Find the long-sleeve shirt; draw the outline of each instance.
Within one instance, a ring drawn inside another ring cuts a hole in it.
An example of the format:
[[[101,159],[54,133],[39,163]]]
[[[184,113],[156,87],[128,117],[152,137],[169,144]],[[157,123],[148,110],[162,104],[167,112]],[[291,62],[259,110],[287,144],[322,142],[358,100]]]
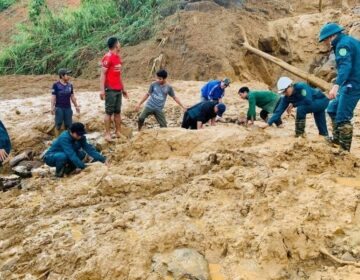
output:
[[[224,95],[225,90],[221,88],[221,81],[217,80],[214,80],[210,81],[202,87],[201,91],[202,97],[206,98],[208,100],[215,100],[217,101],[225,96]]]
[[[255,119],[256,117],[256,106],[261,108],[269,113],[273,113],[274,110],[281,96],[278,94],[274,93],[270,91],[250,91],[248,95],[248,98],[249,106],[247,115],[249,119]]]
[[[188,114],[190,118],[199,122],[206,123],[210,120],[216,117],[217,115],[214,110],[215,105],[218,103],[210,101],[206,101],[206,102],[199,103],[193,106],[187,110]]]
[[[88,143],[84,135],[80,140],[76,140],[72,137],[68,131],[65,131],[55,140],[47,152],[46,151],[45,157],[50,154],[52,154],[60,152],[65,153],[68,158],[77,168],[84,169],[86,165],[80,159],[77,154],[78,151],[83,150],[91,157],[96,161],[105,162],[106,158],[99,153],[93,146]]]
[[[294,84],[294,90],[292,95],[288,97],[286,96],[281,97],[280,103],[276,110],[268,122],[270,126],[276,121],[280,119],[282,114],[283,114],[290,104],[292,104],[294,108],[301,106],[307,106],[311,104],[314,99],[327,98],[320,90],[313,88],[309,85],[303,82],[299,82]]]
[[[2,122],[0,120],[0,149],[4,149],[8,154],[10,153],[12,146],[11,148],[11,143],[10,138],[6,129]]]
[[[340,34],[333,40],[332,45],[335,53],[337,69],[337,75],[336,84],[340,86],[340,87],[347,86],[360,91],[360,41],[350,36],[344,34]]]

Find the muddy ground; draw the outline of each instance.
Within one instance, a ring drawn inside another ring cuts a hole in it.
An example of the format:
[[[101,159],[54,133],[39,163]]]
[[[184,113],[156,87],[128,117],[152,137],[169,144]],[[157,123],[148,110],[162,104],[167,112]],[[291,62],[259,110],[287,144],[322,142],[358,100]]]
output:
[[[359,213],[360,181],[359,165],[360,139],[359,120],[356,116],[354,147],[351,154],[337,155],[337,149],[330,147],[317,134],[312,116],[307,119],[307,138],[294,139],[294,117],[285,117],[285,129],[274,128],[264,131],[256,127],[248,128],[232,123],[220,123],[215,127],[208,127],[201,131],[188,131],[178,128],[183,113],[170,98],[165,108],[170,128],[159,129],[153,118],[149,120],[144,131],[140,133],[134,131],[131,138],[123,138],[114,144],[101,146],[103,153],[112,159],[110,168],[97,163],[78,175],[58,180],[49,175],[43,178],[34,178],[24,181],[22,190],[13,190],[0,194],[0,279],[93,279],[174,279],[171,273],[155,270],[156,255],[169,253],[178,248],[194,249],[204,256],[212,280],[227,279],[360,279],[360,269],[352,265],[340,265],[319,251],[323,248],[339,259],[360,261]],[[0,110],[2,118],[8,127],[17,153],[31,146],[39,153],[53,137],[45,132],[52,126],[52,117],[49,112],[49,94],[34,97],[2,100]],[[77,92],[82,113],[74,119],[83,121],[91,132],[102,131],[103,106],[96,91]],[[124,124],[129,128],[136,128],[136,114],[133,108],[140,96],[147,91],[148,84],[128,84],[131,101],[124,101]],[[171,81],[180,99],[188,106],[198,101],[201,82]],[[229,105],[224,120],[232,120],[246,112],[246,103],[238,99],[236,92],[241,82],[228,88],[225,101]],[[247,83],[252,88],[266,88],[265,84],[258,82]]]

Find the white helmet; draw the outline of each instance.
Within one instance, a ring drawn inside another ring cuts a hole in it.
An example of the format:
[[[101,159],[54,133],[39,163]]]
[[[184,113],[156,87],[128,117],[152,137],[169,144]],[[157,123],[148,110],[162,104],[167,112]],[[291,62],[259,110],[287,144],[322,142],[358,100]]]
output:
[[[289,87],[293,84],[293,82],[290,78],[286,77],[282,77],[278,80],[277,84],[278,92],[281,93],[282,93]]]

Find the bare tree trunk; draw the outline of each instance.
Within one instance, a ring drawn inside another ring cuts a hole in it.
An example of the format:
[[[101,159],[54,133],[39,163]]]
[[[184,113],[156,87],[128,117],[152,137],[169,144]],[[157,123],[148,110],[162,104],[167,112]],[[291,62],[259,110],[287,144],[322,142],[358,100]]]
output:
[[[276,57],[270,55],[249,45],[247,42],[245,42],[242,44],[244,48],[253,53],[263,58],[276,64],[282,68],[299,77],[308,82],[314,86],[319,88],[325,91],[329,91],[332,87],[331,84],[317,77],[316,76],[291,65],[280,59]]]

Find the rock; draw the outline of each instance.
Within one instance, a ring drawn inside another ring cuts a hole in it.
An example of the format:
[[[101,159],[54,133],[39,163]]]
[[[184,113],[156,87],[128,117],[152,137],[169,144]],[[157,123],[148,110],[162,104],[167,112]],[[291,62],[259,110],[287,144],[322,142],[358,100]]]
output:
[[[15,175],[12,175],[8,176],[0,176],[0,188],[2,191],[6,191],[12,188],[17,187],[19,188],[21,185],[21,179],[19,176]]]
[[[212,184],[215,188],[222,189],[226,189],[228,187],[228,183],[229,183],[223,176],[219,175],[218,175],[212,180]]]
[[[209,280],[209,275],[208,264],[204,257],[194,249],[182,248],[184,249],[177,249],[172,252],[168,254],[156,254],[153,258],[153,264],[152,266],[153,270],[165,278],[172,276],[176,280],[184,279],[199,280]]]
[[[127,138],[132,138],[133,134],[133,129],[129,127],[122,126],[121,129],[121,134],[125,136]]]
[[[349,261],[356,262],[356,260],[352,255],[350,252],[346,252],[342,255],[341,259],[345,261]]]
[[[37,168],[32,169],[31,171],[31,175],[36,178],[40,178],[40,177],[42,178],[50,175],[51,173],[51,171],[49,167],[45,165],[42,166]]]
[[[32,169],[38,168],[39,167],[43,165],[43,163],[39,161],[22,161],[20,164],[12,169],[16,175],[18,175],[23,178],[27,178],[31,177],[32,173],[31,174]]]
[[[31,150],[27,150],[22,153],[16,156],[12,159],[11,159],[9,163],[11,167],[13,167],[20,163],[21,161],[26,160],[31,160],[33,157],[33,152]]]

